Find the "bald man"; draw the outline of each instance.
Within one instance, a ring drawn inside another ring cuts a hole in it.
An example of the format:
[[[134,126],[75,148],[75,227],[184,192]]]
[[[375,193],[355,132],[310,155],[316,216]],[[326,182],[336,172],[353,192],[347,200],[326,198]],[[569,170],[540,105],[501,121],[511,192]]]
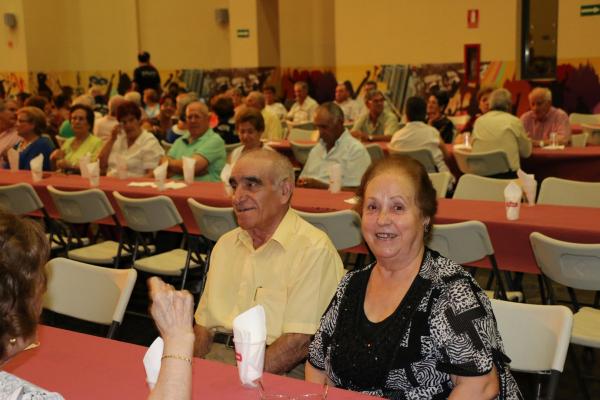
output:
[[[550,89],[538,87],[532,90],[529,95],[530,110],[522,115],[521,118],[526,131],[536,146],[545,146],[550,144],[550,133],[557,133],[557,140],[558,144],[567,144],[570,139],[571,131],[568,116],[563,110],[556,108],[552,106],[552,95]]]

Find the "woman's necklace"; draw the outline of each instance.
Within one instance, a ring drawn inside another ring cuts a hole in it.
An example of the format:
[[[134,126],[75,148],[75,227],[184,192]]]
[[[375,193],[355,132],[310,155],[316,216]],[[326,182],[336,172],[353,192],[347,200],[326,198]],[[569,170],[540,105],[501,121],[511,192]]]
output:
[[[20,152],[22,152],[38,138],[36,137],[31,140],[28,141],[26,140],[25,139],[20,142],[19,143],[17,150]]]

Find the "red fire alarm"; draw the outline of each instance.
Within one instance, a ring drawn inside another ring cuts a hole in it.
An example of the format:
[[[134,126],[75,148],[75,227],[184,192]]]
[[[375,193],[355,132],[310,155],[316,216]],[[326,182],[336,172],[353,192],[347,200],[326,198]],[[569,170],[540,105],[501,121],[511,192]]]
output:
[[[472,29],[473,28],[478,28],[479,18],[479,10],[477,9],[469,9],[467,13],[467,27]]]

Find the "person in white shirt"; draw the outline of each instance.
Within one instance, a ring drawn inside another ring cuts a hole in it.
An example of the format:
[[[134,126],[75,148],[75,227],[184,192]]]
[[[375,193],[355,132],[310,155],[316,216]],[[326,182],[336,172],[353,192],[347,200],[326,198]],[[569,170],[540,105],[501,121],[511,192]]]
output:
[[[371,163],[370,157],[366,148],[343,127],[344,116],[342,110],[334,102],[328,102],[318,107],[315,116],[314,122],[320,134],[320,141],[310,152],[306,163],[298,179],[296,185],[300,187],[328,188],[330,180],[330,169],[335,164],[340,164],[342,172],[342,188],[354,188],[359,186],[362,176]]]
[[[335,102],[342,110],[344,114],[344,118],[345,122],[352,122],[358,119],[361,110],[361,106],[357,101],[350,98],[350,94],[345,84],[343,83],[338,83],[335,90]]]
[[[275,114],[281,121],[285,121],[286,117],[288,111],[282,103],[276,101],[275,97],[276,95],[276,91],[275,87],[271,85],[263,86],[262,92],[265,98],[265,102],[266,104],[265,108]]]
[[[265,98],[263,94],[257,91],[252,91],[247,96],[245,100],[246,106],[260,111],[264,120],[264,137],[269,140],[283,140],[283,130],[281,122],[277,116],[265,108]]]
[[[139,107],[133,102],[126,101],[117,108],[116,117],[120,124],[114,127],[110,137],[101,150],[99,157],[100,167],[102,171],[107,171],[106,176],[118,176],[118,171],[117,167],[119,158],[122,156],[126,164],[127,172],[127,177],[142,177],[151,174],[153,169],[157,167],[161,158],[164,156],[164,150],[156,138],[150,132],[141,129],[141,112]]]
[[[433,127],[429,125],[425,122],[427,117],[427,102],[420,96],[411,97],[407,100],[405,114],[408,122],[403,128],[394,133],[391,140],[390,148],[395,149],[405,149],[426,148],[431,151],[436,167],[439,172],[450,171],[444,160],[447,155],[447,151],[438,131]]]
[[[318,104],[315,100],[308,95],[308,86],[306,82],[300,81],[294,84],[294,92],[296,99],[296,101],[291,108],[287,115],[287,119],[295,123],[304,123],[312,121]]]
[[[118,123],[116,116],[116,111],[118,107],[126,101],[124,97],[120,95],[116,95],[111,97],[108,103],[109,113],[105,116],[96,119],[94,125],[93,130],[93,134],[101,139],[105,143],[110,139],[111,133],[114,128]]]

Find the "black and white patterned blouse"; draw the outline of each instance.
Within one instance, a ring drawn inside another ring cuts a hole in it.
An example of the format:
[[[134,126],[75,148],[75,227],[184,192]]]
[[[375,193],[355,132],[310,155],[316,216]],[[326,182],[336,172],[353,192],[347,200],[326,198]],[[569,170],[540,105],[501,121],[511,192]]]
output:
[[[395,312],[380,323],[372,323],[367,319],[363,307],[367,285],[373,265],[348,273],[342,280],[328,308],[323,316],[309,351],[309,362],[316,368],[324,371],[336,386],[392,399],[445,399],[454,388],[449,375],[468,376],[479,376],[489,373],[494,365],[500,378],[500,399],[523,399],[507,364],[510,360],[506,357],[489,300],[473,278],[461,266],[426,248],[419,273]]]

